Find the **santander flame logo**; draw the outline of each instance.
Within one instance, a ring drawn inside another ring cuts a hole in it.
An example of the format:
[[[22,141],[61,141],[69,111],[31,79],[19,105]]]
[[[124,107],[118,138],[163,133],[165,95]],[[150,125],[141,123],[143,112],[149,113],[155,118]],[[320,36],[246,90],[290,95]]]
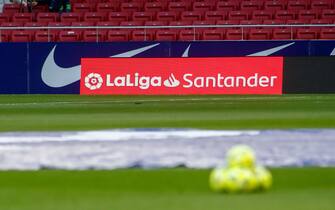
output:
[[[166,80],[165,80],[163,84],[164,84],[165,87],[178,87],[180,85],[180,81],[175,78],[174,74],[171,73],[170,77]]]

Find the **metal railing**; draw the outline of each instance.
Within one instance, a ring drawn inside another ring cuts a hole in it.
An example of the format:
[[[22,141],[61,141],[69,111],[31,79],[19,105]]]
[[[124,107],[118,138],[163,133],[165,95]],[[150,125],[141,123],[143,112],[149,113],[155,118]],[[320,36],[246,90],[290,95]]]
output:
[[[151,29],[193,29],[194,37],[194,41],[198,41],[196,34],[197,30],[201,29],[226,28],[240,28],[242,34],[240,40],[245,40],[244,33],[246,29],[251,28],[258,28],[256,29],[265,28],[281,28],[290,29],[291,33],[291,38],[293,40],[294,28],[304,28],[308,27],[311,28],[334,27],[335,30],[335,24],[276,24],[268,25],[262,24],[258,25],[259,24],[255,25],[189,25],[167,26],[49,26],[27,27],[15,27],[11,26],[7,27],[0,27],[0,36],[2,31],[7,30],[43,30],[48,31],[48,35],[50,32],[50,30],[67,30],[86,29],[90,29],[99,32],[99,30],[105,30],[122,29],[126,30],[137,29],[142,29],[145,33]],[[99,34],[97,32],[97,37],[96,41],[99,42],[98,38]],[[145,39],[145,35],[143,41],[147,41]],[[0,40],[1,42],[1,35]]]

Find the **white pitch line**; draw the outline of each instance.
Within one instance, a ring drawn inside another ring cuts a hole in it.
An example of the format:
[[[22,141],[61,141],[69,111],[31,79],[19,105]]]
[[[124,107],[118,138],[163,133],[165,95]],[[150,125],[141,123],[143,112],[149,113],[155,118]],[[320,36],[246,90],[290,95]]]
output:
[[[11,103],[6,103],[0,104],[0,108],[2,106],[10,106],[31,105],[43,105],[70,104],[96,104],[109,103],[124,104],[140,102],[173,102],[177,101],[181,102],[198,101],[249,101],[268,99],[272,99],[277,98],[279,97],[269,96],[265,96],[263,97],[243,97],[221,98],[184,98],[154,99],[150,99],[128,100],[108,100],[86,101],[67,101],[45,102],[33,102]],[[300,100],[308,98],[305,96],[295,96],[297,97],[283,98],[281,99],[294,100]]]

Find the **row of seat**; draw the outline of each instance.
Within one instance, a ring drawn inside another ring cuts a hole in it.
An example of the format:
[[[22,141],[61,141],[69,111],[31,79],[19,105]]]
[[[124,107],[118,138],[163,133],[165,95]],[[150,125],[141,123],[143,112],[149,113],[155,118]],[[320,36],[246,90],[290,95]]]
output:
[[[260,28],[263,25],[283,25],[282,28],[286,25],[297,25],[331,24],[329,25],[335,24],[335,20],[327,19],[321,20],[273,20],[237,20],[205,21],[172,21],[168,22],[164,21],[120,21],[122,22],[116,21],[85,21],[63,22],[4,22],[0,23],[0,27],[58,27],[81,26],[91,27],[96,26],[123,26],[127,27],[142,26],[155,26],[161,28],[173,26],[181,27],[182,26],[196,26],[197,30],[201,30],[201,28],[205,28],[210,25],[214,28],[216,28],[212,26],[223,25],[259,25]]]
[[[49,31],[43,30],[29,31],[31,30],[12,30],[0,31],[1,42],[30,42],[34,41],[39,42],[49,42],[53,41],[70,42],[84,41],[89,42],[118,41],[182,41],[205,40],[273,40],[310,39],[335,39],[335,28],[325,28],[319,29],[313,28],[301,28],[294,30],[281,28],[271,29],[258,29],[254,28],[249,30],[235,29],[215,29],[200,31],[196,31],[184,29],[179,31],[171,30],[150,30],[146,31],[140,30],[102,30],[98,31],[94,30],[62,30],[58,31],[54,30]]]
[[[186,1],[182,2],[146,2],[145,4],[137,3],[123,3],[120,5],[113,3],[107,3],[109,2],[94,4],[96,3],[73,3],[73,11],[80,11],[85,10],[94,11],[95,9],[99,9],[99,7],[107,7],[111,10],[116,11],[123,11],[127,12],[146,11],[152,12],[167,11],[213,11],[211,10],[223,11],[246,10],[246,11],[259,10],[282,10],[286,9],[288,10],[295,11],[309,9],[314,9],[318,10],[325,9],[330,9],[335,8],[331,1],[316,1],[309,4],[305,1],[290,1],[286,4],[285,2],[277,1],[268,1],[264,3],[260,1],[244,1],[240,2],[234,1],[230,1],[226,2],[222,1],[215,3],[211,1],[203,2],[195,2]]]
[[[238,2],[240,3],[246,1],[256,1],[254,0],[91,0],[94,1],[108,1],[118,3],[127,3],[132,2],[130,3],[137,2],[143,3],[148,2],[185,2],[183,1],[192,2],[215,2],[213,3],[220,2]],[[297,0],[300,1],[304,1],[308,3],[309,4],[317,2],[331,2],[332,4],[335,3],[335,1],[333,0]],[[263,3],[270,1],[278,1],[282,2],[287,3],[290,1],[298,1],[296,0],[256,0]],[[75,1],[77,1],[84,2],[88,0],[72,0]]]
[[[323,10],[319,12],[315,10],[301,10],[298,12],[283,10],[279,10],[274,12],[270,11],[255,10],[251,12],[243,11],[233,11],[229,12],[219,11],[197,12],[183,12],[179,13],[175,12],[135,12],[131,13],[123,12],[79,12],[63,13],[60,15],[57,13],[45,13],[43,12],[35,14],[31,13],[14,13],[12,14],[0,13],[0,22],[11,22],[9,21],[18,22],[58,22],[91,21],[95,22],[100,21],[170,21],[201,21],[236,20],[314,20],[318,19],[323,20],[335,20],[335,9],[330,10]]]
[[[131,3],[138,2],[142,3],[151,2],[164,2],[162,3],[171,2],[185,2],[183,1],[190,2],[215,2],[213,3],[222,2],[239,2],[239,3],[247,1],[255,1],[255,0],[88,0],[90,1],[107,1],[117,3]],[[257,0],[259,2],[264,3],[270,1],[277,1],[286,3],[286,4],[291,1],[291,2],[295,1],[304,1],[310,4],[317,2],[329,2],[333,4],[335,3],[335,1],[333,0]],[[89,1],[87,0],[74,0],[72,1],[79,2],[84,2]]]
[[[174,2],[126,2],[119,4],[115,2],[99,2],[95,1],[88,3],[72,3],[73,12],[90,11],[97,11],[106,10],[110,11],[133,12],[145,11],[150,12],[173,11],[177,12],[192,11],[230,11],[243,10],[247,11],[260,10],[283,10],[296,11],[310,9],[320,10],[323,9],[330,9],[334,8],[334,4],[330,1],[321,0],[309,2],[307,1],[268,1],[264,2],[256,0],[257,1],[244,1],[240,2],[236,1],[222,1],[214,2],[210,0],[202,2],[192,2],[190,1]],[[20,4],[5,4],[3,8],[3,13],[14,13],[23,8]]]

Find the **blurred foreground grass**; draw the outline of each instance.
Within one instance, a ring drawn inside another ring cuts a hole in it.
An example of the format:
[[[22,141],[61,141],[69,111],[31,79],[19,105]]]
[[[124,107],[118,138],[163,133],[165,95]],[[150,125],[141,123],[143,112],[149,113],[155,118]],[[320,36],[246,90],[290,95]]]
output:
[[[209,170],[173,169],[151,170],[132,169],[107,171],[50,171],[22,172],[16,171],[0,172],[0,209],[7,210],[94,210],[102,209],[131,210],[202,210],[206,209],[211,210],[233,209],[240,210],[335,210],[335,168],[283,168],[281,169],[272,169],[274,180],[274,186],[269,192],[248,194],[230,195],[212,193],[208,188],[207,183]]]

